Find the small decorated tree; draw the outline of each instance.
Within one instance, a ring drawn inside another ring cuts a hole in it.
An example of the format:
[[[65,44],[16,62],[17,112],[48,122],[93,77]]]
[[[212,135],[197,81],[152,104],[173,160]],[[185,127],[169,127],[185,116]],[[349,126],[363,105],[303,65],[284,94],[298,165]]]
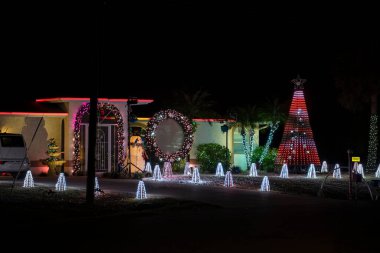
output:
[[[54,138],[50,138],[48,141],[48,148],[47,153],[49,156],[50,157],[46,159],[46,162],[49,167],[48,175],[56,175],[57,173],[56,168],[57,166],[61,166],[65,161],[61,160],[59,157],[61,156],[61,152],[57,150],[59,150],[59,148]]]

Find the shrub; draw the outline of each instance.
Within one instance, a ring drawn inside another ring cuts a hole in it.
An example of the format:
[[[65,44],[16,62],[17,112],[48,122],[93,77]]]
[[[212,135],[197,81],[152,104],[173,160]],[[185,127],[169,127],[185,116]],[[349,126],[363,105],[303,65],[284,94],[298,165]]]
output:
[[[178,161],[174,161],[172,164],[172,171],[175,172],[183,172],[183,171],[185,167],[186,160],[184,159],[182,159]]]
[[[274,170],[274,164],[277,154],[277,149],[275,148],[270,148],[267,155],[264,159],[262,164],[260,165],[259,166],[260,169],[269,172],[273,172]],[[264,148],[263,146],[258,146],[254,151],[251,158],[252,160],[252,162],[254,162],[258,165],[259,160]]]
[[[232,174],[240,174],[242,172],[241,167],[237,166],[233,166],[232,168],[231,166],[231,170]]]
[[[201,172],[205,172],[214,173],[218,162],[221,162],[224,168],[224,169],[228,169],[230,165],[230,157],[231,155],[227,148],[218,144],[213,143],[210,143],[206,144],[200,144],[197,148],[197,160],[200,166],[200,168]],[[226,158],[226,156],[227,151],[228,152],[228,156]]]

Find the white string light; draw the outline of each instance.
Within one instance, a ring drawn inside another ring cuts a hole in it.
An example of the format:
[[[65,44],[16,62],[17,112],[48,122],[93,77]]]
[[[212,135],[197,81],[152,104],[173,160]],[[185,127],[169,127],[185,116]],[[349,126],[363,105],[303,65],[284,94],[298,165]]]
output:
[[[55,187],[56,191],[66,191],[66,182],[64,173],[60,173],[56,184]]]
[[[148,173],[152,173],[152,170],[150,162],[147,162],[145,167],[144,170],[144,171]]]
[[[336,164],[334,168],[333,174],[333,178],[340,179],[341,179],[341,172],[339,164]]]
[[[283,164],[280,174],[280,176],[278,177],[283,178],[289,178],[288,171],[288,167],[286,163],[284,164]]]
[[[219,176],[220,178],[220,176],[224,176],[224,173],[222,164],[219,162],[216,169],[216,173],[215,176]]]
[[[323,161],[321,168],[321,173],[327,173],[328,171],[328,166],[326,161]]]
[[[186,162],[184,170],[184,176],[190,176],[191,175],[191,171],[190,164],[189,162]]]
[[[173,176],[171,163],[169,162],[165,162],[164,165],[164,177],[168,177],[169,178]]]
[[[233,181],[232,175],[231,171],[227,171],[226,175],[225,176],[224,186],[227,187],[232,187],[234,186]]]
[[[310,166],[307,174],[307,178],[316,178],[316,173],[314,164],[310,164]]]
[[[267,176],[263,176],[265,177],[263,178],[261,186],[260,191],[270,191],[270,187],[269,180]]]
[[[139,181],[137,190],[136,195],[136,199],[147,199],[147,197],[145,185],[143,181]]]
[[[192,179],[192,183],[200,183],[200,176],[199,171],[197,167],[195,167],[193,171]]]
[[[153,180],[157,180],[155,181],[160,180],[158,181],[162,180],[162,177],[159,165],[156,165],[154,169],[153,176]]]
[[[249,176],[253,177],[257,177],[258,175],[256,165],[255,163],[252,163],[250,169]]]
[[[34,187],[34,182],[31,171],[29,170],[28,170],[25,178],[24,181],[23,187],[27,188],[31,188]]]

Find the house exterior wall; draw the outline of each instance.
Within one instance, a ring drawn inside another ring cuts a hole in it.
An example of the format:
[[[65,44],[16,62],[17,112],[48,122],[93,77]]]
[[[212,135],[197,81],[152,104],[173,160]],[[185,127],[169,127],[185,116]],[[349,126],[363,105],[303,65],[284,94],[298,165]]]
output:
[[[41,117],[15,116],[0,116],[0,128],[2,132],[23,134],[26,144],[28,148],[28,157],[31,163],[31,169],[34,174],[38,174],[42,172],[46,172],[48,168],[44,163],[43,165],[42,160],[48,158],[47,149],[48,139],[55,138],[57,145],[61,147],[61,124],[64,117],[43,117],[42,121],[39,127],[38,127]],[[35,133],[35,136],[32,143],[32,138]]]

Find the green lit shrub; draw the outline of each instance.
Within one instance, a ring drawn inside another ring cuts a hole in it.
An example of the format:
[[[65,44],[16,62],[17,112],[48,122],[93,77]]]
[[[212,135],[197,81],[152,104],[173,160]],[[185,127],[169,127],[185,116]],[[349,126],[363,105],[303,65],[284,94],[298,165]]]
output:
[[[202,144],[198,145],[197,150],[197,162],[199,163],[201,172],[215,173],[215,170],[217,166],[218,162],[221,162],[225,170],[229,168],[230,166],[230,157],[231,155],[227,148],[218,144],[213,143],[210,143],[206,144]],[[226,155],[227,151],[228,153],[227,158]]]
[[[261,165],[257,164],[264,149],[264,147],[262,146],[258,146],[254,151],[251,158],[252,160],[252,162],[256,163],[259,167],[259,169],[264,170],[268,172],[273,172],[274,170],[274,164],[277,154],[277,149],[275,148],[270,148],[267,155],[264,159],[262,164]]]

